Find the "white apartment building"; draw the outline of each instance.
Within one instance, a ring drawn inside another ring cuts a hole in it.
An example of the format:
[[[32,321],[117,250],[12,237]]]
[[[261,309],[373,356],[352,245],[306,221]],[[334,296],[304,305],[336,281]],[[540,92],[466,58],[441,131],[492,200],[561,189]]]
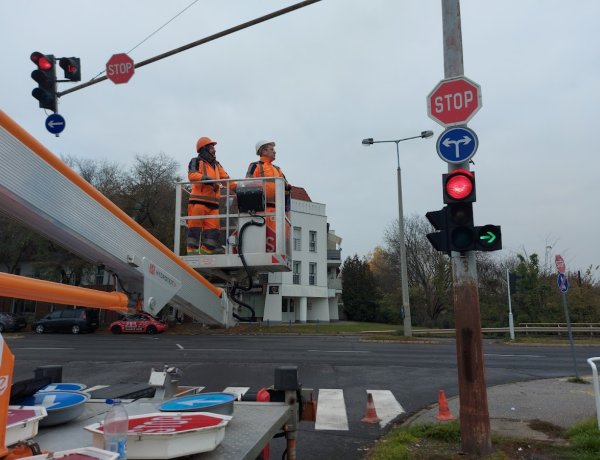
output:
[[[292,272],[266,274],[261,276],[261,286],[248,293],[243,293],[243,300],[254,308],[257,317],[272,324],[285,323],[327,322],[339,320],[339,305],[341,301],[341,280],[339,276],[341,261],[341,239],[328,227],[325,204],[313,202],[303,188],[293,187],[290,218],[292,226]]]

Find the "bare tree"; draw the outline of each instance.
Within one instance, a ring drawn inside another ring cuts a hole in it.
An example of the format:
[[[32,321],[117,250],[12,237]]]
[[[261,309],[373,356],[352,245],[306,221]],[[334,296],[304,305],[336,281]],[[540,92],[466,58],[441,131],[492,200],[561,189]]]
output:
[[[154,155],[136,155],[134,164],[130,171],[128,183],[126,187],[126,202],[124,210],[162,242],[170,247],[173,241],[173,236],[175,200],[175,182],[181,180],[177,174],[178,162],[162,153]]]
[[[433,231],[431,226],[422,216],[414,215],[405,220],[405,239],[407,254],[407,262],[408,282],[410,291],[411,311],[415,323],[427,325],[449,325],[452,321],[452,311],[451,270],[448,258],[434,249],[426,238],[426,234]],[[400,244],[397,220],[385,233],[386,250],[395,270],[400,273]],[[438,324],[442,319],[443,314],[443,324]]]

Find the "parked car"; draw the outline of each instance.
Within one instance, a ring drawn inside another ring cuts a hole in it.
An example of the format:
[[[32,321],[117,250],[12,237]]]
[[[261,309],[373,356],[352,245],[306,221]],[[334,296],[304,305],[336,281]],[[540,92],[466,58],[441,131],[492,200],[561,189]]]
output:
[[[0,312],[0,332],[19,331],[27,326],[27,321],[25,317],[14,313],[4,312]]]
[[[81,332],[93,332],[99,327],[97,310],[80,308],[72,309],[56,310],[37,320],[32,323],[32,330],[39,334],[46,332],[69,332],[73,334],[78,334]]]
[[[168,328],[168,324],[154,317],[150,313],[141,312],[125,316],[121,319],[110,324],[109,329],[113,334],[128,333],[141,333],[154,334],[163,332]]]

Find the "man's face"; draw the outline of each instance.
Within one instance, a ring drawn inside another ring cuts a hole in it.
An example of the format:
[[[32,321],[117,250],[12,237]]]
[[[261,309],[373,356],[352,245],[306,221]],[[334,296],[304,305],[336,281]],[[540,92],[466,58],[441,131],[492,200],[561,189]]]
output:
[[[275,146],[274,144],[270,143],[262,147],[261,151],[261,155],[266,157],[270,159],[271,161],[275,160],[276,155]]]

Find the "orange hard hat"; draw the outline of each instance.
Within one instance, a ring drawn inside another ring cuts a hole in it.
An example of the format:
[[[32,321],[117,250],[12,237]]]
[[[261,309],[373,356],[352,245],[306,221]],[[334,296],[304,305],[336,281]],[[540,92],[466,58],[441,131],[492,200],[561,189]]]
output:
[[[200,137],[197,142],[196,145],[196,150],[197,152],[203,147],[207,145],[214,144],[212,145],[217,144],[217,142],[212,140],[208,137]]]

